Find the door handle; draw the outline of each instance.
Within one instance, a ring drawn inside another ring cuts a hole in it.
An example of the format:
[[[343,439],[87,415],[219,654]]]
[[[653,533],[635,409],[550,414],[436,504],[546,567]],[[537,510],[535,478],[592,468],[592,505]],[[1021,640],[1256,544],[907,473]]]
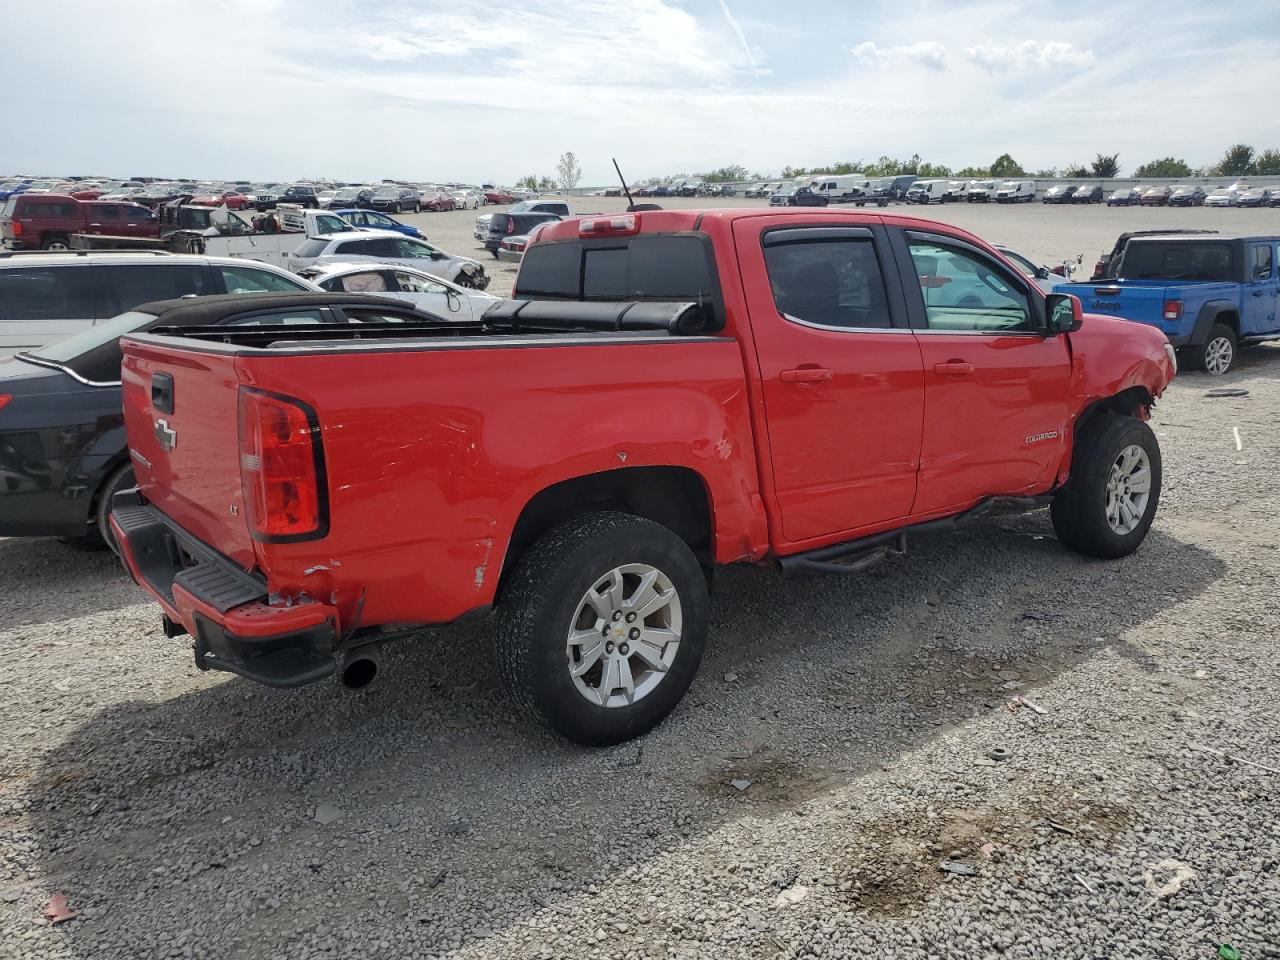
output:
[[[1264,291],[1253,291],[1252,296],[1256,297],[1260,297],[1264,296]]]
[[[933,368],[935,373],[943,375],[956,376],[962,376],[967,375],[973,372],[974,368],[972,364],[964,361],[956,360],[936,363]]]
[[[780,371],[779,379],[783,383],[812,383],[821,382],[831,379],[833,373],[828,369],[813,366],[804,366],[799,368]]]

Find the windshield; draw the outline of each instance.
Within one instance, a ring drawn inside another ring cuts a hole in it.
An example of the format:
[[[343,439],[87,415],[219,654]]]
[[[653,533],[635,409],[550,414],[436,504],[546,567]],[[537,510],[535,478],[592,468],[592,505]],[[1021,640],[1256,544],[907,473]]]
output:
[[[383,199],[394,199],[399,197],[400,193],[399,189],[384,189],[377,191],[374,195],[375,197]]]
[[[30,352],[31,356],[61,364],[70,364],[77,359],[116,341],[123,335],[156,318],[153,314],[136,311],[129,311],[70,336],[52,342]]]
[[[1000,184],[998,189],[1011,191],[1017,189],[1017,184],[1012,181],[1005,181]]]

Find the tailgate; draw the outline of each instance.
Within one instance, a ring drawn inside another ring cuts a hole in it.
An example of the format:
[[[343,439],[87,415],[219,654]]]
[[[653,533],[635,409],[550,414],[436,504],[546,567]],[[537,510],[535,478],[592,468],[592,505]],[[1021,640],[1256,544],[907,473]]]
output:
[[[1162,310],[1166,295],[1166,285],[1146,285],[1132,281],[1121,283],[1101,281],[1087,284],[1081,283],[1056,285],[1053,292],[1073,294],[1080,298],[1085,312],[1121,318],[1160,327],[1162,323]]]
[[[247,569],[255,564],[253,542],[248,529],[241,484],[237,410],[239,385],[232,355],[201,352],[176,346],[145,344],[124,339],[123,345],[122,388],[126,427],[134,470],[143,495],[182,529]]]

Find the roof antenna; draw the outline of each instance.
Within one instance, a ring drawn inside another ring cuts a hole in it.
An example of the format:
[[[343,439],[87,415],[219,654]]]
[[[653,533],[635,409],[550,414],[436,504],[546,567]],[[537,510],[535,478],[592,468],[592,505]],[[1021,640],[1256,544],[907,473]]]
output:
[[[615,158],[611,158],[616,171],[622,186],[623,191],[628,200],[628,209],[634,206],[634,202],[632,196]]]
[[[625,194],[628,200],[628,205],[627,212],[638,212],[652,210],[660,210],[663,208],[656,204],[635,204],[633,198],[619,167],[616,158],[611,158]]]

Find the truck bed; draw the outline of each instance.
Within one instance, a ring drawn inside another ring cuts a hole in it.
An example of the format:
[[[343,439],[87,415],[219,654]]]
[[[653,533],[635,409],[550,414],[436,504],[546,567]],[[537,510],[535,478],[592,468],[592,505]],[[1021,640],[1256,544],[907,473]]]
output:
[[[746,554],[749,492],[759,488],[740,348],[733,338],[675,331],[695,304],[551,304],[567,329],[552,329],[554,318],[519,317],[519,304],[477,326],[441,324],[410,330],[382,327],[156,330],[124,339],[123,394],[140,492],[170,522],[242,569],[265,569],[272,596],[327,598],[345,624],[357,613],[370,623],[441,623],[491,603],[515,521],[534,494],[572,477],[630,467],[677,465],[707,480],[728,507],[717,519],[715,552],[725,562]],[[251,533],[242,482],[237,405],[245,390],[295,400],[309,411],[321,441],[326,532],[308,542],[267,542]],[[155,406],[155,384],[168,380],[171,411]],[[640,329],[625,329],[627,314]]]

